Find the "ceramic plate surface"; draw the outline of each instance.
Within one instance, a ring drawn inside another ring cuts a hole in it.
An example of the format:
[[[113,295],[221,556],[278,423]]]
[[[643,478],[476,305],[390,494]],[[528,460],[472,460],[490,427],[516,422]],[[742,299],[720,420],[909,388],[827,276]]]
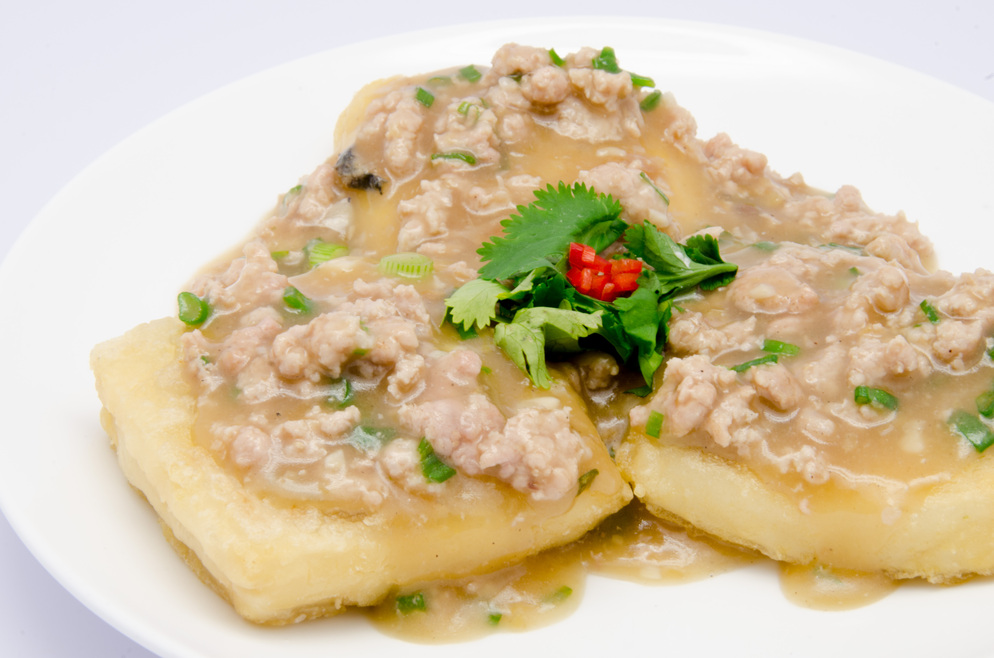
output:
[[[994,104],[933,79],[841,50],[772,35],[704,24],[628,19],[581,18],[474,25],[401,36],[325,52],[234,83],[161,119],[113,149],[61,191],[29,226],[0,269],[0,299],[9,316],[0,329],[13,377],[3,377],[2,399],[9,405],[0,461],[0,503],[7,518],[32,552],[74,595],[114,626],[158,654],[183,657],[376,655],[441,656],[469,651],[481,656],[534,654],[589,655],[635,646],[670,655],[802,656],[879,655],[990,655],[994,638],[976,630],[987,626],[994,583],[982,580],[949,589],[909,584],[879,603],[851,611],[825,614],[787,603],[771,563],[684,585],[651,587],[592,577],[578,612],[555,625],[526,633],[499,633],[468,646],[417,646],[384,637],[355,614],[277,630],[251,627],[197,580],[165,543],[150,508],[125,483],[98,422],[99,406],[88,365],[90,347],[141,322],[174,312],[175,294],[198,267],[236,243],[287,189],[332,153],[335,119],[359,87],[375,78],[488,61],[499,45],[512,41],[570,52],[582,46],[615,46],[622,67],[650,76],[696,116],[702,138],[727,131],[738,144],[768,154],[771,167],[785,176],[800,170],[810,184],[830,191],[847,182],[860,187],[869,206],[886,213],[905,211],[937,244],[942,267],[962,272],[988,263],[994,223]]]

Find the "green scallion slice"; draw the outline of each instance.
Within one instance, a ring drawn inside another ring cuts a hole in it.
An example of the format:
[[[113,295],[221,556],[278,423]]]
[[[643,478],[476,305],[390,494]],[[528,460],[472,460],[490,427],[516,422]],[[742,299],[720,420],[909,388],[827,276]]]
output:
[[[287,191],[283,196],[281,200],[281,209],[286,210],[297,196],[299,196],[303,189],[303,184],[298,184]]]
[[[284,289],[283,298],[284,303],[291,311],[302,313],[310,313],[313,309],[313,302],[296,288],[293,286],[289,286]]]
[[[599,469],[592,469],[579,476],[578,481],[578,485],[577,496],[588,488],[599,474]]]
[[[553,64],[562,68],[566,63],[565,59],[560,56],[554,49],[549,49],[548,53]]]
[[[563,602],[572,595],[573,591],[571,587],[563,585],[550,594],[545,598],[545,602],[550,604],[557,605]]]
[[[791,356],[796,356],[800,351],[799,346],[793,344],[771,339],[766,339],[763,344],[762,349],[765,353],[766,352]]]
[[[397,276],[412,279],[421,279],[433,274],[433,262],[429,257],[422,254],[411,252],[404,252],[385,256],[379,262],[378,267],[381,273],[388,276]]]
[[[660,104],[662,97],[662,92],[659,90],[655,90],[642,99],[639,104],[640,108],[643,112],[648,112],[656,108]]]
[[[441,86],[446,86],[452,84],[452,79],[448,76],[433,76],[427,80],[427,84],[438,87]]]
[[[731,370],[740,373],[745,371],[753,367],[770,363],[778,363],[778,354],[769,354],[764,356],[730,367]]]
[[[313,268],[325,262],[348,254],[348,248],[343,245],[326,242],[320,239],[313,239],[306,244],[304,250],[307,257],[310,268]]]
[[[604,47],[598,56],[592,59],[592,65],[594,69],[606,71],[612,73],[620,73],[621,70],[617,62],[616,55],[614,49],[610,47]]]
[[[418,591],[407,595],[401,595],[396,597],[396,608],[398,612],[404,615],[410,614],[414,612],[426,611],[427,607],[423,592]]]
[[[989,390],[976,398],[976,405],[979,414],[987,418],[994,418],[994,390]]]
[[[482,75],[478,69],[473,65],[469,65],[459,69],[459,75],[464,79],[470,82],[476,82],[481,79]]]
[[[647,435],[653,438],[659,438],[661,434],[664,416],[661,412],[654,410],[650,412],[650,413],[646,423],[645,432]]]
[[[977,416],[962,410],[956,410],[949,418],[950,427],[973,445],[977,452],[982,452],[994,443],[994,432]]]
[[[371,452],[377,450],[392,439],[395,435],[395,430],[389,428],[366,425],[360,425],[355,427],[349,435],[348,441],[357,447],[366,451]]]
[[[430,108],[434,102],[435,96],[429,91],[420,86],[416,88],[415,97],[421,104],[428,108]]]
[[[456,470],[441,460],[435,453],[433,448],[427,438],[422,438],[418,446],[422,472],[426,479],[431,482],[440,483],[447,480],[456,474]]]
[[[354,398],[354,391],[350,380],[346,378],[342,378],[333,381],[329,387],[326,399],[328,404],[340,408],[348,407],[352,402]]]
[[[899,405],[898,398],[883,389],[870,387],[862,385],[854,388],[854,400],[857,404],[862,405],[870,404],[892,410],[896,410]]]
[[[931,324],[937,324],[940,320],[940,318],[937,310],[927,299],[923,299],[919,306]]]
[[[780,247],[780,243],[769,241],[759,241],[761,242],[752,243],[751,246],[762,251],[771,252],[776,251]]]
[[[431,160],[445,159],[448,160],[460,160],[470,165],[474,165],[478,162],[473,154],[464,152],[455,151],[453,152],[446,152],[434,153],[430,156]]]
[[[637,74],[629,72],[631,78],[633,86],[638,87],[654,87],[655,85],[654,80],[650,77]]]
[[[190,326],[198,326],[206,320],[210,313],[210,307],[207,302],[191,292],[180,292],[177,298],[178,310],[178,316],[181,321]]]
[[[864,251],[862,247],[858,246],[841,244],[841,243],[830,242],[830,243],[825,244],[821,247],[832,249],[842,249],[854,254],[859,255],[863,255]]]
[[[495,611],[488,613],[487,620],[488,624],[492,626],[497,626],[500,622],[502,618],[503,614],[500,612]]]

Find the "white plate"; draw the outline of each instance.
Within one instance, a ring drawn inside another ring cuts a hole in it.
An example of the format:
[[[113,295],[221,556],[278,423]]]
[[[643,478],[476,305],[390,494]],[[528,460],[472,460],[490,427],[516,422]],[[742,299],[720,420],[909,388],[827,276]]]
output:
[[[980,581],[949,589],[910,584],[878,604],[843,613],[814,612],[786,603],[772,565],[763,565],[683,586],[646,587],[592,577],[579,612],[552,627],[521,634],[496,634],[469,647],[408,645],[386,638],[353,615],[277,630],[256,628],[243,622],[189,572],[163,540],[150,509],[126,486],[98,423],[98,406],[87,361],[91,346],[140,322],[173,312],[174,295],[195,269],[239,239],[283,192],[330,154],[336,116],[359,87],[372,78],[471,62],[485,64],[498,45],[510,40],[569,51],[584,45],[614,45],[623,67],[651,76],[697,116],[702,137],[725,130],[741,145],[768,153],[772,167],[785,175],[800,170],[811,184],[828,189],[853,182],[876,210],[904,210],[936,240],[944,267],[960,270],[983,266],[992,236],[994,161],[994,105],[951,86],[866,57],[797,40],[731,28],[654,20],[587,18],[488,24],[407,35],[326,52],[235,83],[162,119],[121,144],[78,176],[29,226],[0,269],[0,301],[7,317],[0,330],[9,365],[0,396],[9,405],[0,459],[0,500],[4,513],[29,548],[66,588],[103,618],[151,650],[169,656],[324,656],[338,652],[381,655],[402,649],[407,656],[549,651],[572,656],[638,646],[672,654],[693,652],[745,656],[876,654],[914,656],[991,653],[994,640],[984,633],[994,584]]]

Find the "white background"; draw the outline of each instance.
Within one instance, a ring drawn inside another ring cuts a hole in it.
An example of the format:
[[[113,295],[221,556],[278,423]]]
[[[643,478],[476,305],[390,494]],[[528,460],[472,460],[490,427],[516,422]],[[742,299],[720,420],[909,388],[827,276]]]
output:
[[[643,16],[712,22],[770,31],[839,46],[907,66],[994,101],[994,3],[989,0],[834,0],[812,3],[795,0],[638,0],[591,1],[505,0],[498,5],[467,0],[351,0],[347,1],[179,0],[164,2],[94,0],[0,1],[0,258],[5,255],[23,229],[53,195],[92,161],[147,123],[225,84],[270,67],[330,48],[413,30],[496,19],[581,15]],[[5,656],[151,656],[78,603],[31,556],[4,518],[0,517],[0,651]],[[3,321],[14,321],[23,310],[2,309]],[[7,440],[29,440],[33,437],[3,437]]]

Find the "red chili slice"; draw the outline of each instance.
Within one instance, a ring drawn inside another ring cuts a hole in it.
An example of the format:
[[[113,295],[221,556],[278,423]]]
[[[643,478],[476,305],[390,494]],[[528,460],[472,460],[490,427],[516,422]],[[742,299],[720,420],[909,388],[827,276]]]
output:
[[[609,260],[600,256],[588,245],[572,242],[569,247],[568,260],[571,267],[566,275],[571,284],[580,292],[600,300],[611,302],[621,294],[634,291],[638,286],[637,281],[642,269],[642,262],[636,259],[617,259]]]

